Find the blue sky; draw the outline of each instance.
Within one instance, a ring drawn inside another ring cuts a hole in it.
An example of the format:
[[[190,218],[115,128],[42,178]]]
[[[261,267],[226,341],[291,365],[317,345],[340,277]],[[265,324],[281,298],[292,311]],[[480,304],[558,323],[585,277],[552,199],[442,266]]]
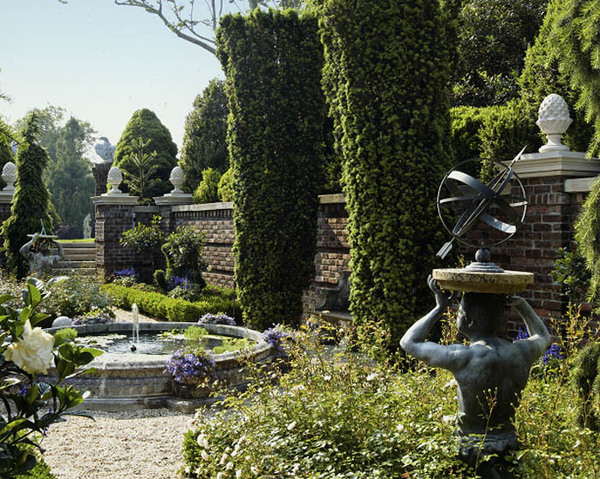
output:
[[[151,109],[169,129],[175,142],[181,147],[185,118],[196,95],[201,93],[211,79],[223,76],[219,63],[213,55],[177,37],[164,26],[157,17],[137,8],[114,5],[113,0],[70,0],[66,6],[55,0],[0,0],[0,91],[13,98],[11,103],[0,102],[0,114],[11,123],[18,119],[31,108],[53,105],[65,108],[68,114],[89,122],[98,132],[98,136],[106,136],[115,145],[133,112],[142,107]]]

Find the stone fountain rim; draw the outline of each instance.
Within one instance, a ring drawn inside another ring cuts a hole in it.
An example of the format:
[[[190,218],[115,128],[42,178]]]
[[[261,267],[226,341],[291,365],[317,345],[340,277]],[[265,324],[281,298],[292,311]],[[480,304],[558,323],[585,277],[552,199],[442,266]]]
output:
[[[239,338],[246,338],[258,343],[252,348],[251,355],[255,357],[269,352],[271,347],[264,339],[261,332],[244,327],[216,324],[200,324],[196,322],[139,322],[140,332],[161,332],[187,328],[191,326],[198,326],[204,328],[211,334],[224,335]],[[172,355],[120,354],[103,353],[88,366],[105,369],[128,369],[132,367],[139,368],[164,368],[165,363]],[[130,322],[78,325],[48,328],[44,330],[52,334],[61,329],[70,328],[75,329],[80,335],[94,334],[131,333],[134,324]],[[227,352],[212,355],[215,365],[230,363],[237,360],[239,352]]]
[[[529,284],[533,283],[534,278],[534,274],[529,272],[512,271],[496,272],[485,272],[469,271],[463,268],[447,268],[443,269],[433,269],[432,276],[437,282],[440,288],[452,291],[501,294],[513,294],[523,292]]]

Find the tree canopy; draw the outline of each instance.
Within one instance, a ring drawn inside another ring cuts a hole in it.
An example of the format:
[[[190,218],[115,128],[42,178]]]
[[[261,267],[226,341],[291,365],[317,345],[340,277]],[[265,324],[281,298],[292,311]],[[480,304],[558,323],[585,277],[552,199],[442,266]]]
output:
[[[227,100],[224,90],[224,81],[215,78],[209,84],[202,94],[197,96],[194,102],[194,109],[186,116],[186,121],[180,163],[185,173],[186,182],[185,186],[190,191],[194,191],[202,179],[202,172],[209,167],[223,174],[229,167],[226,138],[227,132],[227,118],[229,111],[227,104]]]

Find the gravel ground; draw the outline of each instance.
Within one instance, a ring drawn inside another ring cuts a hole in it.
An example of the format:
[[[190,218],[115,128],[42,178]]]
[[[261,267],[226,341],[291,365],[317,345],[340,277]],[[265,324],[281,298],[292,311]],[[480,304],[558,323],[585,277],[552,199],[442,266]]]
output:
[[[110,412],[90,411],[95,420],[74,416],[68,416],[66,421],[52,425],[42,443],[45,452],[44,457],[57,479],[174,479],[178,477],[178,471],[183,465],[181,450],[184,432],[188,429],[188,424],[192,415],[163,409],[145,409],[136,411]],[[131,312],[116,310],[117,321],[131,321]],[[154,321],[153,319],[140,315],[140,321]]]
[[[187,429],[191,415],[171,411],[164,409],[145,410],[114,413],[95,411],[91,413],[96,421],[87,418],[71,416],[66,421],[52,425],[42,443],[45,450],[44,457],[57,479],[173,479],[178,477],[178,471],[183,465],[181,450],[183,435]]]

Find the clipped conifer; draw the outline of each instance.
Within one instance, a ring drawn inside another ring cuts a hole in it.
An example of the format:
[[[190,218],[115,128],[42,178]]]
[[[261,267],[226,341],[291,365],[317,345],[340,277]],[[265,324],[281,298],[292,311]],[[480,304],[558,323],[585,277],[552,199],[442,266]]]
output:
[[[235,276],[246,324],[261,330],[275,323],[298,323],[302,313],[302,294],[314,275],[318,200],[317,190],[321,182],[324,100],[320,86],[322,51],[318,37],[316,20],[309,16],[299,17],[296,11],[266,11],[254,10],[247,18],[239,15],[223,17],[217,35],[217,54],[226,74],[226,91],[230,108],[228,131],[231,165],[234,178]]]
[[[152,187],[147,189],[144,197],[142,197],[142,202],[147,201],[156,196],[160,196],[170,191],[172,187],[169,182],[170,173],[177,163],[177,145],[173,142],[170,132],[160,121],[154,112],[146,108],[135,111],[125,128],[116,146],[114,161],[114,166],[118,166],[125,174],[124,189],[128,191],[128,177],[136,176],[136,168],[133,161],[133,156],[137,153],[136,144],[141,138],[144,143],[150,141],[148,148],[144,151],[149,155],[153,155],[153,165],[155,169],[151,179]]]
[[[47,151],[37,144],[38,127],[36,114],[31,114],[25,121],[24,129],[22,135],[23,140],[19,146],[16,157],[17,174],[18,176],[11,209],[11,216],[2,224],[2,232],[7,259],[7,269],[13,272],[20,278],[25,276],[28,271],[28,265],[25,258],[19,253],[19,249],[29,240],[27,235],[40,231],[43,223],[47,233],[53,230],[53,219],[49,213],[50,195],[42,179],[43,173],[48,164],[49,159]]]
[[[226,96],[224,90],[224,81],[217,79],[213,79],[200,96],[199,94],[194,101],[194,110],[186,116],[185,130],[180,161],[180,165],[185,173],[185,187],[193,192],[202,179],[202,173],[206,168],[211,168],[223,174],[229,166],[226,138],[228,109]]]
[[[378,321],[390,334],[390,346],[395,349],[402,334],[431,304],[431,294],[427,289],[427,278],[435,264],[435,254],[444,241],[437,217],[435,203],[438,185],[452,161],[447,146],[450,128],[448,80],[455,49],[454,24],[442,10],[438,0],[417,0],[393,2],[382,0],[359,2],[348,0],[318,0],[321,37],[325,48],[324,84],[327,100],[335,123],[334,130],[338,152],[342,155],[343,183],[349,215],[349,240],[351,248],[351,307],[354,323],[360,327]]]

